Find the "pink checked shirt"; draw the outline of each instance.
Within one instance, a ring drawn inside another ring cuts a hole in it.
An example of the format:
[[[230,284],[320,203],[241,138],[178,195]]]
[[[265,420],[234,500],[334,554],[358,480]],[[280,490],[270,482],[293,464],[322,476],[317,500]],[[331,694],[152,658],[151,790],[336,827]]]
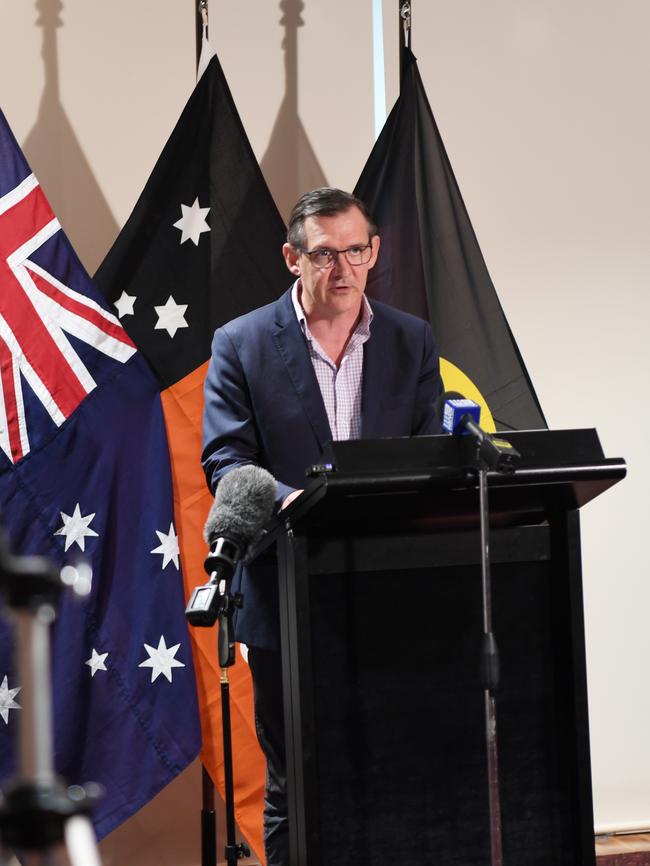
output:
[[[325,353],[309,329],[305,315],[298,298],[298,280],[293,286],[292,299],[296,315],[307,340],[310,356],[323,399],[333,439],[338,440],[361,438],[361,403],[363,372],[363,345],[369,338],[373,313],[367,298],[363,296],[360,319],[347,345],[339,368]]]

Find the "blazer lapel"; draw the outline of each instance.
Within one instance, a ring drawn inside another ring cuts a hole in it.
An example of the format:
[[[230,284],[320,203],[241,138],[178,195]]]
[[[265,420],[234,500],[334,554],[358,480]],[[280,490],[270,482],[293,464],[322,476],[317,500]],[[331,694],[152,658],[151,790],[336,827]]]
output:
[[[364,345],[364,356],[362,394],[362,417],[361,434],[362,438],[375,438],[381,436],[381,410],[382,394],[386,386],[386,377],[390,372],[386,362],[390,352],[385,344],[385,337],[382,319],[375,309],[373,320],[370,327],[370,337]]]
[[[295,314],[290,291],[278,300],[276,319],[272,336],[281,357],[285,365],[291,382],[307,416],[322,450],[332,439],[329,423],[318,384],[302,330]]]

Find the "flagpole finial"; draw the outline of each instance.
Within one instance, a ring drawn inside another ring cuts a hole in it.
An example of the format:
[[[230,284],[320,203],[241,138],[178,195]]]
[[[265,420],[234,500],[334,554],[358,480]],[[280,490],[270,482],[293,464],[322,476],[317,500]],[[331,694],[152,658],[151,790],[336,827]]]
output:
[[[54,0],[54,2],[49,2],[49,0],[36,0],[36,8],[39,14],[35,23],[37,26],[50,27],[60,27],[64,25],[59,14],[63,11],[64,6],[62,0]]]
[[[411,24],[411,5],[409,0],[405,0],[400,9],[400,16],[402,20],[404,44],[407,49],[409,47]]]
[[[200,68],[203,45],[208,37],[208,4],[207,0],[198,0],[195,10],[195,27],[196,57],[197,73]],[[201,76],[197,74],[197,79]]]

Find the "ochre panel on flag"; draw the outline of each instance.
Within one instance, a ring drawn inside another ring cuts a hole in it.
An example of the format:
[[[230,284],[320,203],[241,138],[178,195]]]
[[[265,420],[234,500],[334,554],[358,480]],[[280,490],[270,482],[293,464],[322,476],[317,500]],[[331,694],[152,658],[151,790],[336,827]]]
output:
[[[496,432],[496,426],[485,397],[467,375],[459,368],[441,356],[440,361],[440,370],[445,391],[457,391],[467,398],[479,404],[481,409],[480,423],[484,430],[491,433]]]
[[[206,580],[203,564],[208,549],[201,534],[212,500],[200,463],[203,398],[203,385],[207,369],[207,362],[161,393],[171,456],[175,514],[187,597],[196,585]],[[238,651],[236,664],[229,670],[235,794],[235,810],[237,823],[257,855],[262,858],[263,846],[262,816],[265,772],[264,759],[255,734],[251,677],[248,667]],[[223,797],[225,796],[223,762],[220,687],[217,654],[217,634],[215,629],[191,628],[191,633],[200,709],[203,743],[201,758]]]

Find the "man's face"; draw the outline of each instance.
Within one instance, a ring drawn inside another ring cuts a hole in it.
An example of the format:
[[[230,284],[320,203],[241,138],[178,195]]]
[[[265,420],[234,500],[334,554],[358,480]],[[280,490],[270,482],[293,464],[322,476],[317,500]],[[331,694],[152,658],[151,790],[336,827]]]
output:
[[[341,254],[335,257],[334,265],[328,269],[321,269],[312,263],[310,257],[293,249],[290,245],[285,244],[283,250],[287,264],[291,272],[301,277],[302,292],[301,303],[308,317],[333,318],[343,314],[358,315],[369,271],[375,264],[379,248],[379,239],[376,235],[372,240],[372,252],[369,262],[361,265],[350,265],[345,256]],[[353,206],[344,212],[330,217],[307,217],[304,223],[305,245],[308,251],[320,249],[340,250],[365,246],[369,241],[368,225],[364,216],[357,207]]]

